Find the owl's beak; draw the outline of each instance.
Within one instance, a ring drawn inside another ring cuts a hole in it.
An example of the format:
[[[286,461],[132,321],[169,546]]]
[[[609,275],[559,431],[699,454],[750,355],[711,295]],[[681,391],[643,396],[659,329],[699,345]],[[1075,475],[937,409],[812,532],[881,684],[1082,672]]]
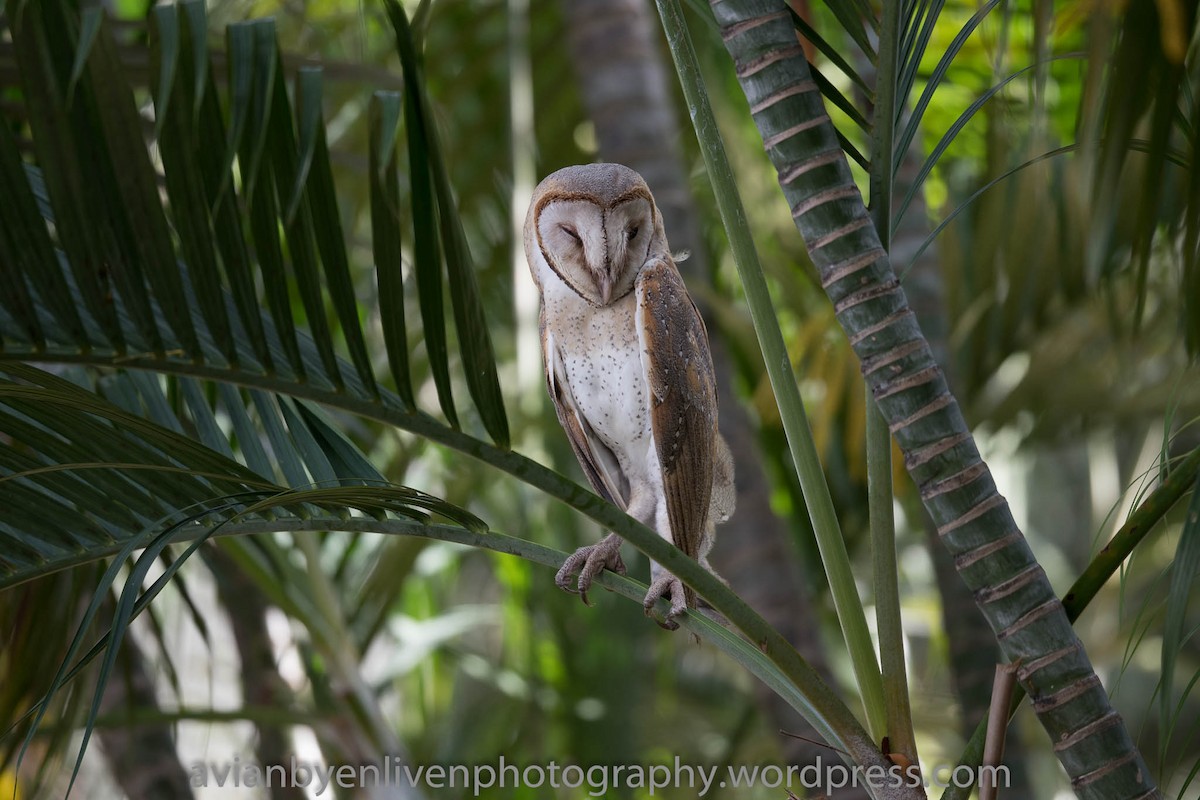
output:
[[[613,288],[613,281],[610,275],[606,273],[599,278],[597,287],[601,296],[602,305],[608,305],[611,299]]]

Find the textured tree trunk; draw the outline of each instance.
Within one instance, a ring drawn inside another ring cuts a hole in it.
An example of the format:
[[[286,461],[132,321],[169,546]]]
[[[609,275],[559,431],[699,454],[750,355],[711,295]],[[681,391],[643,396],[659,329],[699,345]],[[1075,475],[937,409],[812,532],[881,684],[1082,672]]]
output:
[[[1066,614],[994,482],[912,312],[869,217],[801,49],[787,7],[778,0],[717,0],[712,7],[740,82],[797,224],[840,322],[862,364],[862,372],[905,457],[905,462],[943,542],[993,630],[1007,659],[1020,665],[1018,675],[1078,794],[1085,798],[1146,798],[1159,796],[1145,763],[1111,704]]]
[[[985,618],[974,603],[974,597],[958,575],[951,556],[938,540],[936,526],[918,501],[911,510],[914,522],[922,524],[928,534],[935,577],[942,601],[943,621],[948,641],[952,680],[962,711],[962,730],[968,738],[989,707],[995,666],[1001,659],[999,648]],[[891,246],[891,259],[898,264],[911,264],[905,279],[905,291],[935,360],[941,367],[950,385],[954,385],[953,366],[948,341],[949,332],[940,267],[933,248],[929,248],[913,263],[913,257],[929,234],[924,201],[919,192],[894,231]],[[896,180],[896,196],[904,196],[921,166],[912,150],[902,161]]]
[[[692,253],[679,267],[691,285],[706,285],[711,277],[680,147],[681,132],[674,99],[670,92],[657,22],[648,0],[564,0],[568,42],[586,108],[594,124],[601,158],[629,166],[644,176],[661,211],[671,249]],[[737,397],[731,360],[720,336],[711,335],[711,343],[720,405],[719,425],[730,446],[735,462],[737,509],[732,519],[719,529],[713,564],[739,594],[780,631],[817,670],[828,675],[814,619],[785,526],[769,507],[769,487],[751,423]],[[816,734],[789,705],[763,685],[756,685],[756,698],[774,726],[817,739]],[[826,762],[834,755],[803,740],[789,737],[780,741],[786,758],[794,764],[808,764],[819,754]],[[718,330],[702,302],[698,302],[712,335]]]
[[[954,559],[938,539],[937,526],[915,496],[906,508],[912,521],[918,521],[925,531],[941,602],[943,625],[948,642],[950,673],[961,710],[960,727],[965,740],[970,738],[979,722],[989,710],[996,664],[1002,660],[1000,650],[986,619],[974,602],[974,597],[955,569]],[[955,383],[942,276],[936,248],[927,248],[920,256],[915,255],[931,231],[922,192],[918,192],[893,233],[890,252],[893,263],[910,264],[905,280],[906,293],[935,360],[942,368],[951,387]],[[1003,761],[1010,767],[1009,792],[1016,797],[1031,796],[1024,760],[1024,746],[1015,729],[1010,728]],[[911,149],[902,160],[896,178],[895,195],[902,198],[913,184],[921,165],[916,149]]]
[[[193,797],[187,774],[181,765],[170,725],[162,722],[130,722],[119,727],[102,726],[95,729],[114,780],[130,800],[177,800]],[[105,686],[100,707],[101,714],[119,718],[122,711],[144,711],[158,709],[152,675],[147,668],[144,654],[132,638],[126,635],[117,654],[116,668]]]
[[[935,579],[941,599],[943,626],[948,641],[950,673],[961,710],[960,727],[965,737],[969,738],[978,722],[989,710],[995,667],[1001,660],[1000,651],[986,619],[975,604],[973,595],[958,575],[951,556],[938,540],[936,525],[916,497],[905,492],[905,510],[911,522],[922,527],[927,536]],[[905,292],[935,361],[941,367],[949,385],[955,384],[942,275],[936,248],[927,248],[917,255],[930,232],[923,192],[917,192],[910,203],[906,214],[896,222],[890,241],[889,253],[893,263],[906,265]],[[922,162],[917,148],[911,146],[902,159],[894,180],[891,200],[905,196],[917,178]],[[875,65],[860,53],[855,69],[870,84],[876,84]],[[1023,787],[1011,787],[1021,796]],[[869,98],[859,96],[860,102],[869,103]],[[806,48],[806,58],[813,54]]]

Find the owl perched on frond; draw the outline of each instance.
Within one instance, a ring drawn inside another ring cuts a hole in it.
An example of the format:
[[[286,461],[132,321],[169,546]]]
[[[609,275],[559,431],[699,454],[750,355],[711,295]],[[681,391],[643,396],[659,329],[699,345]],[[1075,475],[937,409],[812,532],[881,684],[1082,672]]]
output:
[[[707,332],[671,255],[658,209],[644,180],[635,171],[615,163],[565,167],[545,178],[535,190],[524,228],[525,251],[541,297],[540,331],[548,390],[560,422],[593,489],[706,566],[716,523],[728,518],[734,509],[733,469],[728,449],[717,429],[717,401]],[[559,587],[583,595],[604,567],[624,574],[618,535],[609,533],[600,543],[576,550],[555,576]],[[652,564],[652,582],[644,604],[648,614],[660,596],[672,605],[663,626],[677,628],[676,618],[695,603],[695,593],[656,564]]]

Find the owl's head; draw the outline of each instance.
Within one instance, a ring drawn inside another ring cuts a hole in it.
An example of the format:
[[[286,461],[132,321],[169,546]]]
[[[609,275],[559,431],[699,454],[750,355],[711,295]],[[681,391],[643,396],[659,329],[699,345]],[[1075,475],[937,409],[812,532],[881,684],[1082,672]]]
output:
[[[545,290],[546,282],[555,276],[591,305],[601,307],[621,299],[633,289],[640,268],[654,255],[667,252],[661,221],[648,186],[637,172],[618,164],[606,163],[568,167],[550,174],[536,187],[525,223],[525,250],[535,282]]]

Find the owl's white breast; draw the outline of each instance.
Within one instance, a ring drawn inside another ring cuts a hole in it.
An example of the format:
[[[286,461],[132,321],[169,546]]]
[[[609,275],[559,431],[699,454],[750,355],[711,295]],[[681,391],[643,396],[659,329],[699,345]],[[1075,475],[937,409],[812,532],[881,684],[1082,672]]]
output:
[[[597,435],[616,456],[622,471],[633,485],[649,478],[647,452],[654,447],[648,409],[649,391],[642,363],[635,323],[636,300],[633,292],[607,307],[592,307],[560,283],[556,286],[549,281],[542,299],[546,307],[546,324],[557,348],[565,377],[579,410]]]

